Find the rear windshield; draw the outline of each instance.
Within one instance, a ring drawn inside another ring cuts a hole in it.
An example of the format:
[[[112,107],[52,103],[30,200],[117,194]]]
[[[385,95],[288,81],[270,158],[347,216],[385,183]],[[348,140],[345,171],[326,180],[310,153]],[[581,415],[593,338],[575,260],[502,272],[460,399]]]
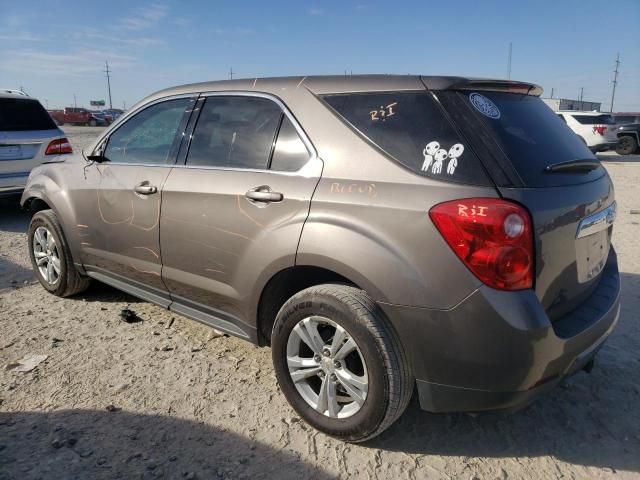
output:
[[[56,129],[57,127],[47,112],[38,101],[33,99],[11,98],[0,98],[0,131],[19,131],[42,130]]]
[[[491,183],[481,163],[452,125],[445,117],[441,108],[430,93],[424,92],[394,92],[323,95],[324,101],[363,136],[393,159],[419,175],[445,181],[479,185],[490,185]]]
[[[480,92],[437,92],[446,107],[449,103],[448,99],[454,96],[461,97],[468,107],[465,114],[457,114],[453,117],[464,133],[469,130],[476,127],[478,121],[488,129],[491,137],[509,160],[527,187],[541,187],[581,183],[599,178],[603,173],[603,169],[599,168],[588,173],[571,174],[563,173],[547,173],[545,169],[548,165],[574,160],[591,160],[596,158],[580,138],[538,97],[511,93],[484,91]]]
[[[587,125],[594,125],[599,124],[612,125],[616,123],[611,115],[587,115],[571,114],[579,123]]]

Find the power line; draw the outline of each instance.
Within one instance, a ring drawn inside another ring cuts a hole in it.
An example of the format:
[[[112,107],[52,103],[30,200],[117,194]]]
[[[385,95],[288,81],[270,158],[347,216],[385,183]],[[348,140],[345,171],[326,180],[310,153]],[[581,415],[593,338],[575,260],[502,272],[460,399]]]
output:
[[[620,63],[619,57],[619,53],[617,53],[617,57],[615,63],[616,66],[614,72],[614,76],[612,92],[611,99],[610,112],[613,112],[615,94],[616,86],[618,82],[617,81],[619,70],[618,71]]]
[[[109,68],[108,61],[105,61],[105,67],[106,67],[104,71],[106,75],[108,88],[109,102],[109,106],[111,110],[112,108],[112,98],[110,84],[110,74],[111,72]]]

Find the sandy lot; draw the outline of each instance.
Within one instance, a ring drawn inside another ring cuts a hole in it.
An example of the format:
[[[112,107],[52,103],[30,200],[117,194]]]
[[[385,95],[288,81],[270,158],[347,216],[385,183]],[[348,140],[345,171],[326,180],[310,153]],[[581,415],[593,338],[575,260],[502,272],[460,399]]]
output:
[[[601,155],[615,183],[619,212],[614,237],[623,281],[622,310],[619,326],[602,350],[592,374],[580,373],[523,411],[514,414],[434,415],[420,411],[415,399],[399,422],[378,438],[364,445],[347,445],[314,431],[297,418],[278,389],[271,367],[270,351],[230,337],[214,337],[208,328],[97,283],[79,297],[63,300],[48,294],[34,281],[27,254],[25,230],[29,220],[13,201],[0,202],[0,479],[73,478],[407,478],[411,479],[602,478],[640,478],[640,257],[638,253],[640,228],[640,200],[640,156],[625,157]],[[4,370],[6,364],[34,354],[49,356],[35,370],[25,373]],[[75,148],[87,143],[100,129],[66,128]],[[121,308],[133,308],[144,321],[130,325],[119,320]]]

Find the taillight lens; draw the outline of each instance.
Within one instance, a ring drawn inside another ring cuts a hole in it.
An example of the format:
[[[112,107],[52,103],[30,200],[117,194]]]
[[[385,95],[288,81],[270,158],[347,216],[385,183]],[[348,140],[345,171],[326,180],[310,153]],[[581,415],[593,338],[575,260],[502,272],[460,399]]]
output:
[[[606,130],[606,126],[594,126],[593,129],[593,131],[595,134],[604,135],[604,134]]]
[[[60,138],[62,139],[57,139],[50,142],[45,151],[45,155],[51,155],[68,154],[73,153],[72,147],[67,138]]]
[[[533,249],[531,220],[527,211],[517,204],[499,199],[485,198],[469,198],[442,203],[435,206],[429,212],[430,217],[447,243],[473,274],[486,284],[499,290],[517,290],[533,288]]]

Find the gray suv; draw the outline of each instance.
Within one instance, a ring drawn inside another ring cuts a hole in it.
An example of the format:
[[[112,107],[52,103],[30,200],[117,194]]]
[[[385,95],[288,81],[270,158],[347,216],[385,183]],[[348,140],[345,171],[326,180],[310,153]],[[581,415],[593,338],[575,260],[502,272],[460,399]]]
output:
[[[78,294],[94,279],[261,346],[271,345],[276,375],[284,395],[302,418],[319,430],[348,441],[362,441],[381,433],[402,414],[416,388],[421,408],[434,412],[497,410],[521,407],[577,370],[591,368],[595,354],[612,331],[619,316],[619,274],[611,238],[616,209],[613,186],[604,168],[576,135],[538,98],[542,89],[527,83],[454,77],[388,76],[383,75],[255,79],[193,84],[160,91],[143,100],[115,122],[92,146],[62,162],[37,168],[30,176],[21,204],[34,213],[29,230],[29,252],[37,277],[47,291],[60,296]]]

